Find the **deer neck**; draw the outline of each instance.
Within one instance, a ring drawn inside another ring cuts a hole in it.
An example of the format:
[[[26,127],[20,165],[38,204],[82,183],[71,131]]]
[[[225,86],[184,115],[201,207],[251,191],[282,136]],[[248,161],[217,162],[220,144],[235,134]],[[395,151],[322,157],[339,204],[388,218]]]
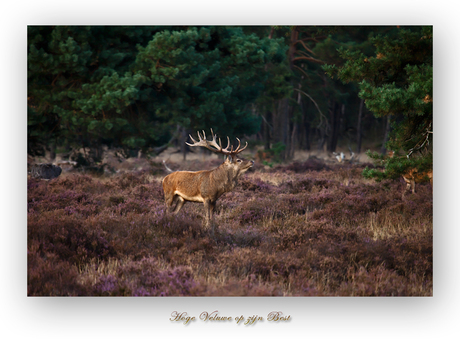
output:
[[[229,166],[225,163],[223,163],[213,171],[214,176],[215,180],[219,183],[219,187],[225,192],[228,192],[232,190],[237,185],[238,177],[238,171],[236,171],[233,167]]]

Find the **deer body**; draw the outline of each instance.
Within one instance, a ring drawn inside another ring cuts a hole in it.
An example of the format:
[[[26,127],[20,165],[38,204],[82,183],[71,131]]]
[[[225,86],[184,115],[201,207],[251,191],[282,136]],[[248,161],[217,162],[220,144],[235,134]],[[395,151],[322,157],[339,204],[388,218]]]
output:
[[[425,178],[429,178],[431,186],[433,185],[433,172],[431,171],[423,172],[419,173],[417,169],[413,168],[404,174],[402,176],[407,185],[406,186],[406,191],[412,190],[412,193],[415,193],[415,185],[416,181],[417,183],[425,181]]]
[[[215,152],[227,155],[226,160],[218,167],[211,170],[206,170],[194,172],[190,171],[180,171],[171,173],[164,178],[162,183],[163,187],[166,205],[169,211],[177,214],[187,201],[203,203],[205,208],[205,223],[207,227],[211,222],[217,199],[225,193],[232,191],[237,184],[238,178],[252,166],[254,162],[239,158],[236,155],[246,148],[240,149],[240,144],[235,151],[228,151],[228,146],[224,150],[215,140],[215,136],[213,136],[213,141],[207,141],[203,132],[204,139],[198,134],[201,142],[195,142],[192,137],[194,144],[188,144],[191,146],[202,146],[212,150]],[[213,148],[208,147],[213,146]]]

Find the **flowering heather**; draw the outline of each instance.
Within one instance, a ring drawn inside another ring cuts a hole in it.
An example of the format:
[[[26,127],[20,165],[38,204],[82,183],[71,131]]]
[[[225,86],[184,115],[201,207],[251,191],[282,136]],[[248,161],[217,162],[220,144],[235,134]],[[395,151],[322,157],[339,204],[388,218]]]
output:
[[[417,193],[402,195],[405,185],[401,180],[375,182],[361,177],[362,166],[325,164],[316,158],[305,162],[282,165],[269,169],[257,165],[242,177],[234,190],[222,196],[217,203],[215,219],[218,228],[214,233],[203,226],[203,204],[187,203],[178,215],[166,214],[161,181],[165,174],[160,171],[161,166],[153,162],[132,161],[132,171],[125,165],[124,171],[95,177],[87,174],[65,173],[47,185],[35,179],[28,179],[28,295],[155,296],[431,296],[433,288],[433,209],[432,188],[429,183],[417,185]],[[186,164],[168,164],[173,169],[194,170],[218,166],[220,162],[216,159],[206,162],[192,161]]]

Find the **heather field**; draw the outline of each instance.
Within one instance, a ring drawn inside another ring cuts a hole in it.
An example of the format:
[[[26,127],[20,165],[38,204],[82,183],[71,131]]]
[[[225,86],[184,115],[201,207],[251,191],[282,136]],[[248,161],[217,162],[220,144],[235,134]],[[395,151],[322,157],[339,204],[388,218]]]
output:
[[[46,187],[45,182],[28,178],[28,217],[28,296],[433,296],[433,198],[430,184],[417,185],[417,192],[402,197],[403,180],[377,182],[362,178],[361,173],[365,165],[326,163],[318,158],[270,168],[257,164],[241,178],[236,189],[218,199],[215,220],[218,229],[214,233],[203,227],[203,204],[187,203],[178,215],[166,215],[161,180],[166,175],[161,163],[137,159],[118,173],[99,175],[77,172],[65,172]],[[220,165],[218,159],[169,164],[172,169],[190,170],[209,169]]]

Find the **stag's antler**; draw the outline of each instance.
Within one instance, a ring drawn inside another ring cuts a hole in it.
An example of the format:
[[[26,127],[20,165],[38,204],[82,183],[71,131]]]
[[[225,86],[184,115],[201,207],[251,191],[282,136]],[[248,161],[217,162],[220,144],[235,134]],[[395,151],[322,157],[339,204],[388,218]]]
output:
[[[241,143],[239,139],[237,138],[239,144],[237,148],[233,151],[233,145],[230,145],[230,141],[227,135],[227,147],[223,149],[221,144],[221,140],[219,137],[219,144],[217,144],[216,136],[211,128],[211,133],[213,140],[206,140],[206,136],[204,131],[202,131],[203,135],[201,135],[199,131],[197,132],[199,140],[200,141],[196,141],[191,135],[189,135],[194,144],[185,143],[191,147],[198,146],[204,147],[216,153],[221,153],[227,155],[235,155],[242,152],[248,146],[247,141],[245,146],[240,149]],[[229,149],[230,146],[230,151]]]

